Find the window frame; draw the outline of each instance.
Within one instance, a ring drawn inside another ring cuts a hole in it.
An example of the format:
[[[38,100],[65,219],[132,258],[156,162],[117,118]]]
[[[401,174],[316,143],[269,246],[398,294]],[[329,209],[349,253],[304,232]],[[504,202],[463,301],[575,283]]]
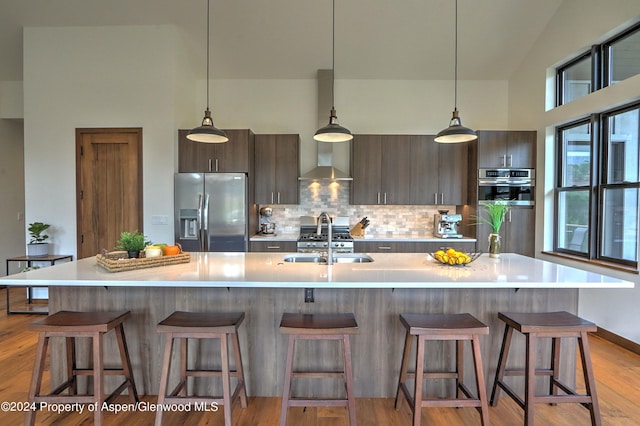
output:
[[[610,53],[612,45],[636,33],[640,34],[640,22],[617,34],[601,44],[600,54],[601,60],[601,73],[602,78],[601,87],[607,87],[613,84],[611,81],[612,72],[611,55]]]

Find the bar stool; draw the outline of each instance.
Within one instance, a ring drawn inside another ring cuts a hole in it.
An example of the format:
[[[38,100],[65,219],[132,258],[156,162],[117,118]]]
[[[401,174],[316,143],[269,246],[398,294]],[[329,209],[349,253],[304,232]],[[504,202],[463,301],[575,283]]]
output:
[[[489,426],[489,416],[485,382],[478,336],[489,334],[489,327],[468,313],[460,314],[401,314],[400,319],[406,330],[406,335],[401,368],[395,402],[395,408],[399,410],[401,393],[409,404],[413,413],[413,425],[418,426],[421,422],[421,408],[426,407],[476,407],[480,414],[482,425]],[[455,341],[456,364],[455,371],[439,372],[425,372],[424,366],[425,350],[425,341],[448,340]],[[455,379],[456,383],[456,398],[444,399],[423,399],[423,379],[442,379],[444,378]],[[478,398],[474,397],[463,381],[463,341],[470,341],[474,360],[475,376]],[[417,337],[416,360],[415,373],[408,372],[408,367],[413,338]],[[412,396],[407,385],[407,379],[414,379],[414,392]]]
[[[102,414],[101,405],[127,389],[131,403],[139,402],[135,385],[123,327],[123,323],[130,315],[130,311],[108,312],[82,312],[60,311],[30,325],[30,330],[39,332],[33,373],[30,385],[28,400],[31,404],[48,403],[92,403],[98,408],[94,410],[94,425],[102,425]],[[66,337],[66,366],[67,380],[49,394],[42,395],[40,391],[46,360],[46,353],[50,337]],[[118,345],[122,368],[116,369],[104,368],[103,337],[109,330],[114,330]],[[87,337],[92,339],[93,368],[78,368],[76,362],[75,337]],[[105,397],[103,382],[103,375],[123,375],[126,380],[112,393]],[[93,380],[93,395],[77,395],[77,379],[79,375],[91,376]],[[36,410],[29,410],[26,415],[25,424],[34,425]],[[60,395],[66,389],[70,390],[67,395]]]
[[[589,348],[587,333],[597,331],[596,325],[570,313],[562,311],[545,313],[498,313],[498,318],[505,322],[505,331],[498,362],[498,366],[490,400],[492,406],[496,407],[501,387],[524,411],[524,424],[534,425],[534,403],[558,403],[569,402],[580,403],[589,409],[592,425],[600,425],[601,421]],[[560,342],[563,337],[577,337],[583,369],[586,391],[586,395],[581,395],[559,380]],[[526,354],[525,369],[507,369],[506,365],[512,337],[514,329],[525,335],[526,341]],[[551,365],[549,369],[536,368],[537,338],[552,338],[551,351]],[[508,385],[502,380],[506,376],[525,376],[524,400]],[[535,376],[549,376],[549,395],[535,395]],[[558,389],[566,393],[558,396]]]
[[[288,408],[296,406],[345,406],[348,410],[350,426],[356,426],[355,397],[354,393],[350,343],[349,335],[358,333],[358,326],[353,313],[341,314],[304,314],[284,313],[281,320],[280,327],[281,333],[289,335],[284,380],[280,425],[285,426]],[[342,372],[321,372],[315,371],[293,372],[294,347],[296,340],[337,340],[342,341],[342,354],[344,368]],[[292,379],[304,377],[311,378],[341,378],[345,381],[346,391],[346,399],[296,398],[291,397],[291,387]]]
[[[165,334],[165,346],[158,397],[158,405],[167,404],[216,404],[224,406],[224,426],[232,426],[232,404],[239,397],[243,408],[247,407],[247,400],[242,360],[237,332],[245,317],[244,312],[217,313],[199,313],[176,311],[162,321],[157,326],[157,332]],[[200,339],[219,339],[221,350],[221,369],[212,370],[194,369],[188,369],[187,338]],[[214,396],[187,396],[186,388],[187,384],[187,377],[221,376],[223,392],[222,398]],[[167,395],[167,390],[170,372],[173,343],[175,339],[180,339],[180,376],[178,384],[171,393]],[[229,368],[228,337],[231,337],[231,342],[233,347],[235,370]],[[155,419],[155,425],[162,425],[163,411],[158,409]],[[233,392],[231,392],[231,376],[238,381]]]

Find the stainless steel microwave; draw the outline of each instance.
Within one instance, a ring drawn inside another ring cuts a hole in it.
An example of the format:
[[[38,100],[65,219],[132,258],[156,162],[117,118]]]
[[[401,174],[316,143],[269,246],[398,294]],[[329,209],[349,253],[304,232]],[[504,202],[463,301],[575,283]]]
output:
[[[511,205],[531,206],[534,205],[535,191],[535,169],[487,169],[483,168],[478,170],[478,204],[486,204],[496,201],[504,201]]]

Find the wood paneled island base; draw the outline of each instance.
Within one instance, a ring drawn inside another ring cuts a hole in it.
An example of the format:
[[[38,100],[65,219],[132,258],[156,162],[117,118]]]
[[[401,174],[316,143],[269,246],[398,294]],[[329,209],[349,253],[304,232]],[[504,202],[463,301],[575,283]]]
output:
[[[497,311],[577,311],[578,289],[495,289],[489,288],[467,289],[411,289],[371,288],[355,289],[315,288],[315,303],[304,303],[303,290],[287,288],[229,288],[127,287],[56,287],[50,287],[50,312],[62,310],[103,310],[126,309],[131,311],[131,317],[125,327],[135,379],[140,394],[156,395],[158,391],[162,353],[162,338],[155,332],[157,323],[174,311],[244,311],[246,315],[244,326],[246,332],[240,335],[240,344],[243,355],[248,395],[253,396],[280,396],[282,392],[287,341],[277,330],[283,312],[319,313],[353,312],[361,325],[359,333],[351,337],[356,397],[394,397],[396,389],[402,354],[404,330],[399,320],[399,313],[470,313],[489,326],[491,334],[480,337],[484,370],[489,384],[495,374],[503,327],[497,317]],[[295,349],[299,355],[298,366],[304,369],[306,360],[322,360],[319,364],[307,365],[316,368],[339,369],[339,347],[328,342],[314,342],[312,346],[303,342]],[[312,381],[300,380],[293,386],[293,394],[315,395],[340,394],[345,386],[338,380]],[[426,351],[430,364],[450,367],[454,361],[452,342],[428,342]],[[219,345],[204,342],[189,349],[190,362],[203,363],[211,359],[218,359]],[[59,350],[52,350],[52,361],[52,378],[54,382],[61,380],[64,362]],[[575,349],[567,346],[562,356],[563,371],[575,371]],[[444,396],[450,395],[449,383],[430,383],[429,392]],[[117,360],[115,348],[107,348],[106,366],[112,360]],[[524,353],[514,353],[514,359],[524,359]],[[524,345],[517,344],[512,351],[523,350]],[[568,383],[573,383],[574,377],[564,377]],[[51,343],[61,349],[62,342]],[[464,369],[473,373],[471,364]],[[204,386],[204,380],[194,386]],[[87,346],[84,357],[90,353]],[[213,380],[206,385],[217,384]],[[466,359],[473,359],[468,353]]]

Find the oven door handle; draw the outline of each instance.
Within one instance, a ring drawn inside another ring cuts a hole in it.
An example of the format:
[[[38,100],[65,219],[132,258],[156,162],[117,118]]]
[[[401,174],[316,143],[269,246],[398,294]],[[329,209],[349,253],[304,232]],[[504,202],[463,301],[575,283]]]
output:
[[[533,181],[527,180],[516,181],[512,180],[507,181],[485,180],[479,180],[479,186],[502,186],[506,187],[511,186],[524,186],[533,187],[534,185]]]

